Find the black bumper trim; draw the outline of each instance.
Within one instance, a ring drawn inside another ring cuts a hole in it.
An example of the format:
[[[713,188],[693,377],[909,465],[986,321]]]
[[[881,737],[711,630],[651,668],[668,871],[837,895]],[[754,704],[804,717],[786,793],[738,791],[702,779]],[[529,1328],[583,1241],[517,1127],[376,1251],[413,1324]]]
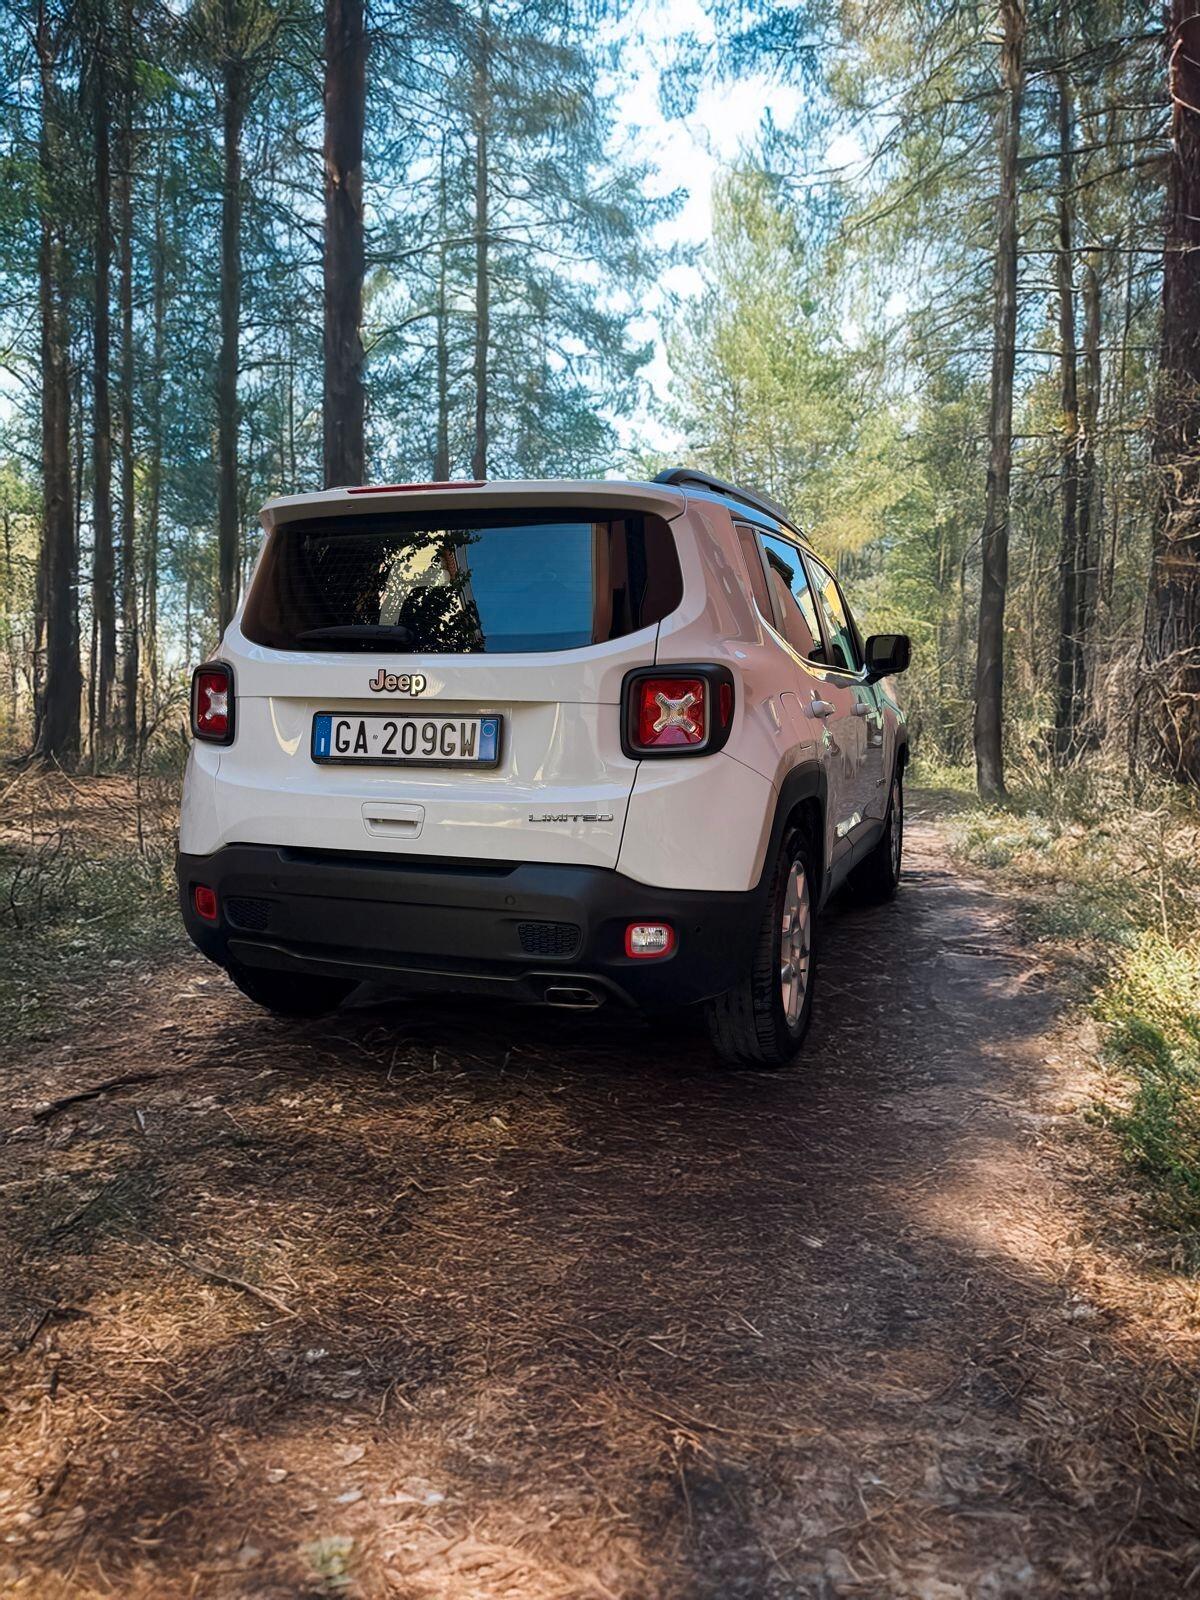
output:
[[[233,844],[209,856],[179,855],[177,864],[181,909],[190,937],[203,954],[223,967],[239,964],[371,981],[406,990],[482,992],[532,1002],[545,1001],[547,988],[576,985],[647,1008],[693,1003],[729,989],[745,971],[761,919],[762,887],[739,894],[654,889],[608,869],[535,863],[473,863]],[[677,948],[662,960],[641,960],[625,955],[624,930],[631,920],[668,920],[676,930]],[[576,924],[580,932],[577,947],[564,955],[523,949],[521,928],[532,922]],[[269,915],[262,929],[236,925],[225,912],[228,900],[269,902]],[[204,922],[194,911],[191,888],[199,883],[216,890],[221,910],[217,923]]]

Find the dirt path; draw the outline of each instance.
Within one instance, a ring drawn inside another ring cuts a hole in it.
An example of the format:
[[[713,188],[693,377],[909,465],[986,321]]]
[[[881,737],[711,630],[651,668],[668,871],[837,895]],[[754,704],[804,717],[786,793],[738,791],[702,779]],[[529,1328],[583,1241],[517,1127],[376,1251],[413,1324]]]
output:
[[[1199,1567],[1195,1315],[1169,1281],[1157,1282],[1113,1229],[1095,1137],[1063,1109],[1053,988],[1010,931],[1006,905],[951,870],[934,826],[916,824],[902,897],[882,914],[840,909],[826,920],[821,997],[804,1070],[734,1077],[714,1071],[702,1037],[666,1039],[625,1021],[392,1005],[356,1008],[325,1025],[290,1026],[259,1016],[196,958],[149,977],[124,1011],[101,999],[81,1014],[80,1036],[10,1070],[0,1086],[4,1444],[0,1468],[0,1591],[25,1596],[284,1597],[701,1597],[1176,1595]],[[41,1117],[38,1103],[121,1073],[159,1075]]]

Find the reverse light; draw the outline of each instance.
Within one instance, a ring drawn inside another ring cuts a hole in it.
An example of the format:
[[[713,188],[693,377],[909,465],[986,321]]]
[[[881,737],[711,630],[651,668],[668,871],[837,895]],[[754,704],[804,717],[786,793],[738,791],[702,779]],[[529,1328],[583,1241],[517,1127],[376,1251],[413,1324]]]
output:
[[[227,745],[232,742],[234,730],[234,690],[232,670],[223,663],[210,663],[197,668],[192,676],[191,717],[192,732],[196,738],[207,742]]]
[[[625,952],[628,957],[646,959],[670,955],[675,947],[675,934],[672,925],[663,923],[632,923],[627,926],[625,937]]]
[[[714,665],[684,666],[669,670],[639,668],[626,676],[624,691],[623,748],[626,755],[636,759],[642,757],[699,755],[719,750],[727,740],[733,720],[735,701],[734,681],[729,669]]]
[[[200,884],[194,884],[192,891],[193,905],[197,915],[204,920],[211,922],[216,922],[218,917],[218,906],[217,895],[211,887]]]

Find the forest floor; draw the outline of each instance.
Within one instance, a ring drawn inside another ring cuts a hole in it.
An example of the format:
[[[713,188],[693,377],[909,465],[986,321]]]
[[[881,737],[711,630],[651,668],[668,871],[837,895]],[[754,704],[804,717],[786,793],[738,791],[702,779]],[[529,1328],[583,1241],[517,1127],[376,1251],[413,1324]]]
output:
[[[259,1014],[213,969],[173,944],[146,970],[99,963],[0,1076],[0,1592],[29,1598],[285,1600],[331,1594],[411,1600],[638,1600],[869,1596],[953,1600],[1015,1596],[1180,1594],[1200,1579],[1196,1287],[1148,1252],[1136,1198],[1105,1134],[1081,1114],[1098,1093],[1091,1041],[1053,963],[1019,936],[1010,901],[953,866],[941,819],[949,797],[913,794],[903,892],[882,912],[837,905],[826,918],[816,1018],[802,1065],[788,1074],[719,1072],[700,1033],[666,1037],[629,1020],[360,1000],[326,1023],[288,1024]]]

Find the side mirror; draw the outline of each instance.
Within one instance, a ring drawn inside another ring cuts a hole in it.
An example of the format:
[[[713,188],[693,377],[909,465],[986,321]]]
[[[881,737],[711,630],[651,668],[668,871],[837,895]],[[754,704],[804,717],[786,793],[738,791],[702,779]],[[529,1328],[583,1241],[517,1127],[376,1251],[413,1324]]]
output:
[[[873,682],[905,671],[910,664],[911,644],[909,636],[901,634],[881,634],[868,637],[865,643],[866,668],[869,680]]]

